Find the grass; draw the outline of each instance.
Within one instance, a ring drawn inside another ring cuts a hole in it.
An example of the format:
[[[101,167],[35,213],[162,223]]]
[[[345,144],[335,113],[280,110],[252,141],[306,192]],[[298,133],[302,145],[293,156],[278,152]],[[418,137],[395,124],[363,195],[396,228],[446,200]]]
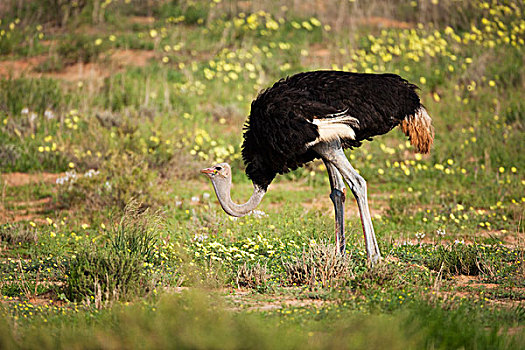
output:
[[[480,0],[461,4],[449,1],[377,2],[375,6],[330,2],[323,8],[305,8],[288,1],[278,7],[230,2],[114,1],[108,4],[90,0],[55,10],[31,1],[0,4],[0,231],[1,344],[5,348],[136,347],[161,348],[384,348],[385,342],[398,349],[510,349],[524,347],[524,176],[524,36],[523,5],[515,0],[496,4]],[[245,201],[253,190],[243,171],[240,149],[243,122],[257,93],[288,74],[313,69],[342,69],[351,71],[399,74],[420,86],[420,95],[436,126],[435,147],[429,156],[415,155],[403,135],[397,129],[346,154],[367,181],[372,216],[384,262],[375,268],[368,267],[357,207],[350,196],[346,202],[347,253],[344,259],[334,254],[333,214],[326,171],[321,161],[276,178],[259,209],[262,213],[237,219],[226,217],[216,200],[211,186],[198,170],[224,160],[233,166],[233,201]],[[28,183],[16,183],[14,172],[34,173]],[[53,180],[37,180],[42,173],[54,173]]]

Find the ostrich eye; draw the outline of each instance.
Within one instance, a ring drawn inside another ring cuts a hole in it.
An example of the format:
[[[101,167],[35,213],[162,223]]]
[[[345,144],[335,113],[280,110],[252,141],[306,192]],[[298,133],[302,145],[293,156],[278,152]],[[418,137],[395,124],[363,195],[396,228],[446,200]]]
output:
[[[218,171],[222,170],[222,167],[219,166],[214,168]]]

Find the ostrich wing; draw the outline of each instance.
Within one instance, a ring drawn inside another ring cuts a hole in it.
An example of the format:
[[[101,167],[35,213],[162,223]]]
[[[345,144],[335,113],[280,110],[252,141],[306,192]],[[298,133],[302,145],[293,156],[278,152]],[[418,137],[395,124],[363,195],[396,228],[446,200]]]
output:
[[[314,121],[329,118],[344,118],[340,110],[325,104],[313,101],[303,92],[292,92],[288,90],[281,95],[269,94],[262,93],[252,104],[251,113],[245,125],[244,140],[242,150],[243,159],[246,165],[246,172],[249,178],[263,187],[271,182],[276,173],[283,173],[293,170],[317,157],[317,153],[309,151],[309,145],[320,137],[319,128]],[[326,118],[318,118],[322,115]]]

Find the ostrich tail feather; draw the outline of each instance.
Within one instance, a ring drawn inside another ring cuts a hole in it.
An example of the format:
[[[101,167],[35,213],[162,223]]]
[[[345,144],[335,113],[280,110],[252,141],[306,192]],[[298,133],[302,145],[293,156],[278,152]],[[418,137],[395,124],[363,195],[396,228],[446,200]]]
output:
[[[434,137],[434,129],[432,125],[432,121],[425,108],[421,106],[414,114],[406,117],[401,123],[401,127],[403,131],[408,137],[411,143],[419,153],[425,154],[429,153],[433,143]]]

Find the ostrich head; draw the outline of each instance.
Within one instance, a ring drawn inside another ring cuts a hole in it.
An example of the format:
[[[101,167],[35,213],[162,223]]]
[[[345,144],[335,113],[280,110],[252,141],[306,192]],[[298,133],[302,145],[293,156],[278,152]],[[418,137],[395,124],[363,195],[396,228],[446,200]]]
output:
[[[232,176],[231,167],[226,163],[219,163],[212,167],[201,170],[201,173],[205,174],[211,181],[218,199],[222,207],[227,214],[238,217],[243,216],[249,213],[254,209],[255,209],[262,199],[266,191],[254,184],[254,191],[247,203],[241,205],[234,203],[231,199],[231,190]]]
[[[220,188],[229,188],[231,184],[231,177],[232,179],[231,171],[231,167],[226,163],[220,163],[208,168],[200,170],[204,174],[211,180],[214,185]]]

